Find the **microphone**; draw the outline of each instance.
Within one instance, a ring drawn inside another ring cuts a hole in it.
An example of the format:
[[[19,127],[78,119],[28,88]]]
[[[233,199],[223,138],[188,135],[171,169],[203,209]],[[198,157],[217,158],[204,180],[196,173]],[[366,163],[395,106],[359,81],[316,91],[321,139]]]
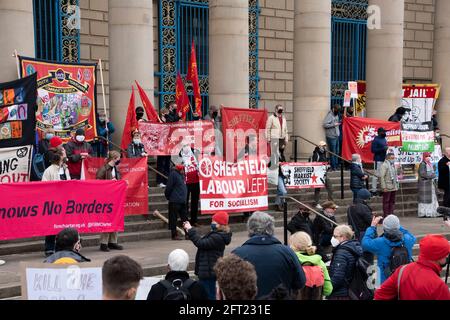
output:
[[[442,215],[450,217],[450,208],[441,206],[440,205],[437,209],[437,212]]]

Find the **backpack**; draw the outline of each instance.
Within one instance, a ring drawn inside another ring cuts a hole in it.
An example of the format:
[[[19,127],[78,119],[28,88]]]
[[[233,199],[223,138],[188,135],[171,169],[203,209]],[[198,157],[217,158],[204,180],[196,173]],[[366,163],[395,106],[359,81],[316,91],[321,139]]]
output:
[[[163,300],[174,300],[178,301],[187,300],[192,300],[191,295],[189,289],[195,282],[194,280],[190,279],[185,280],[184,282],[180,279],[176,279],[171,282],[167,280],[161,280],[160,283],[165,287],[166,291]]]
[[[306,278],[306,282],[305,287],[301,289],[298,295],[298,300],[322,300],[322,294],[324,282],[324,274],[322,269],[320,266],[314,265],[309,262],[305,262],[301,264]]]
[[[368,288],[368,282],[369,276],[367,272],[371,264],[360,255],[356,260],[352,278],[349,284],[348,292],[351,300],[373,300],[374,296],[374,291]],[[354,255],[352,251],[345,249],[350,252]]]
[[[41,180],[43,176],[45,169],[46,169],[45,164],[44,155],[40,153],[35,153],[32,162],[32,166],[34,173],[39,180]]]
[[[386,277],[388,277],[394,273],[397,268],[410,262],[409,255],[407,248],[405,247],[403,241],[400,246],[394,247],[392,248],[390,257],[389,258],[389,263],[386,267],[384,271]]]

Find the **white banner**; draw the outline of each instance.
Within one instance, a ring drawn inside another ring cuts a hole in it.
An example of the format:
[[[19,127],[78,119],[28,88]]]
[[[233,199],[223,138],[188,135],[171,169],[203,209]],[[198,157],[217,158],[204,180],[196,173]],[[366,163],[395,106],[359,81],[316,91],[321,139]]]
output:
[[[388,149],[393,152],[395,154],[396,162],[397,162],[402,165],[411,164],[419,164],[422,162],[423,158],[423,153],[419,152],[403,152],[400,147],[392,147]],[[440,145],[435,145],[434,151],[432,154],[432,163],[437,163],[442,157],[442,153]]]
[[[303,163],[283,163],[281,164],[283,174],[285,177],[285,185],[287,189],[315,188],[325,188],[325,176],[327,167],[327,163],[317,162],[305,162]]]
[[[253,211],[258,210],[262,207],[268,207],[268,196],[252,196],[254,197],[231,198],[227,199],[221,198],[214,198],[202,199],[200,200],[201,206],[202,211],[222,211],[235,210],[250,209],[247,211]],[[237,212],[236,210],[232,212]]]
[[[21,147],[0,148],[0,183],[29,182],[29,177],[31,158],[31,146],[19,146]]]

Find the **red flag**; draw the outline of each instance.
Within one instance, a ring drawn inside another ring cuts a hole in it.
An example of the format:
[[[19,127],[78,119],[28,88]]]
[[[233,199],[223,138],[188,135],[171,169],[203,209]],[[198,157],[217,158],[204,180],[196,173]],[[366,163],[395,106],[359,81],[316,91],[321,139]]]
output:
[[[135,104],[134,88],[132,85],[132,92],[130,98],[127,114],[122,136],[121,147],[124,150],[126,150],[128,146],[132,139],[131,136],[131,132],[137,129],[138,127],[138,123],[136,119]]]
[[[192,41],[191,49],[190,62],[188,72],[186,77],[186,81],[187,80],[191,81],[193,88],[194,98],[195,102],[196,112],[199,116],[200,117],[202,117],[202,102],[199,83],[198,70],[197,62],[196,57],[196,53],[194,41]]]
[[[151,122],[161,122],[158,115],[153,106],[146,93],[145,92],[136,80],[135,80],[138,90],[141,99],[143,104],[144,109],[147,115],[148,121]]]
[[[179,73],[177,74],[176,85],[176,95],[177,113],[181,112],[182,114],[181,118],[185,121],[186,121],[186,116],[189,109],[190,108],[188,96],[186,91],[181,77]]]

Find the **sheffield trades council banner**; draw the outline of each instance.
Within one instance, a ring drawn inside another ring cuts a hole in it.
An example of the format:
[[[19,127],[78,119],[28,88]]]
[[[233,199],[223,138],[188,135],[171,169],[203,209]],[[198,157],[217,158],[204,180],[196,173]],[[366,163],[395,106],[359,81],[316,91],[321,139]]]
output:
[[[60,137],[66,142],[70,139],[70,132],[81,128],[85,130],[86,141],[91,141],[97,136],[96,125],[96,64],[79,64],[58,62],[58,63],[19,56],[22,76],[37,73],[38,101],[37,99],[38,109],[36,114],[37,122],[37,129],[40,137],[43,138],[43,131],[47,128],[53,128],[56,135]]]
[[[287,189],[319,188],[325,188],[325,178],[327,163],[317,162],[306,162],[304,163],[281,163],[281,169],[283,174],[285,178],[285,185]]]
[[[55,235],[65,228],[70,227],[76,228],[80,233],[91,233],[124,231],[124,209],[126,185],[126,181],[109,181],[105,180],[87,181],[69,180],[71,181],[43,182],[19,183],[0,184],[0,194],[7,195],[2,197],[0,209],[0,240],[6,240],[51,235]]]
[[[0,83],[0,148],[14,147],[34,144],[35,138],[36,116],[35,118],[36,102],[36,74],[24,78],[4,83]]]
[[[242,212],[262,210],[267,210],[268,202],[267,165],[265,161],[256,157],[247,159],[236,163],[223,161],[215,157],[203,157],[199,162],[200,194],[201,214],[212,214],[218,211],[237,212]]]
[[[6,183],[27,182],[29,181],[30,165],[31,161],[31,157],[32,151],[31,150],[32,146],[24,146],[22,147],[4,148],[0,148],[0,183]]]

